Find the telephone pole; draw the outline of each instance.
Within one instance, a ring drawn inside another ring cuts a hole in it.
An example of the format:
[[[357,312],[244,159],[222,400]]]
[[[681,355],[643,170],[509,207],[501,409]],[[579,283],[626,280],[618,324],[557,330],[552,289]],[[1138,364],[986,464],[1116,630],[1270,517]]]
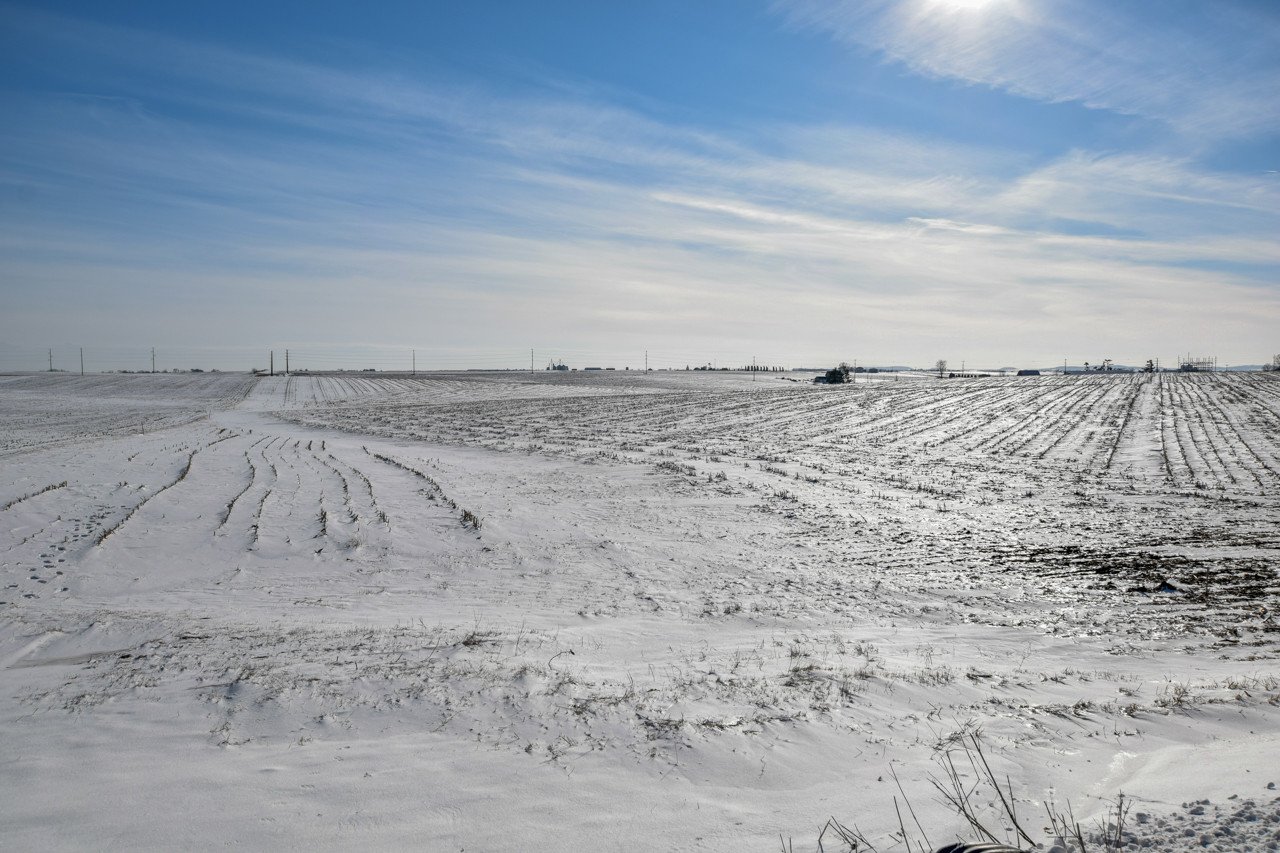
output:
[[[155,362],[155,350],[153,346],[151,349],[151,373],[156,373]]]
[[[48,353],[49,369],[48,367],[49,372],[53,372],[52,351],[53,350],[49,349]]]
[[[416,376],[416,350],[411,350],[412,356],[412,367],[411,372],[413,376]]]
[[[285,374],[288,375],[290,371],[289,370],[289,351],[287,348],[285,354],[286,358],[285,363]]]
[[[83,346],[80,349],[80,374],[83,378],[84,374],[84,359]]]
[[[649,368],[648,356],[648,352],[646,349],[645,354],[645,371],[648,372]]]
[[[269,375],[274,377],[274,351],[271,349],[269,359]]]

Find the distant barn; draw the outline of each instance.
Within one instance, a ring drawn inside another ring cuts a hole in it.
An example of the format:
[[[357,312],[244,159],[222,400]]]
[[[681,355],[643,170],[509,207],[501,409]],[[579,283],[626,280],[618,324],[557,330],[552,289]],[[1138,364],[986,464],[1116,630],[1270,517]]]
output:
[[[1037,376],[1041,375],[1040,371],[1032,369],[1023,369],[1017,371],[1017,376]]]

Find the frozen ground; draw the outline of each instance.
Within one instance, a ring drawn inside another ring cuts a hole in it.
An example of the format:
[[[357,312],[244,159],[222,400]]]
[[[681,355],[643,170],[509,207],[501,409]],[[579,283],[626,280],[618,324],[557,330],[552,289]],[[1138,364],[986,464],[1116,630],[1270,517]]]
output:
[[[1167,848],[1275,849],[1279,744],[1280,377],[1257,375],[1043,377],[945,381],[905,376],[831,388],[739,374],[603,372],[312,376],[0,377],[0,763],[0,844],[14,849],[279,847],[465,850],[778,850],[812,850],[828,817],[859,828],[883,850],[895,850],[897,779],[935,846],[965,830],[932,789],[941,756],[976,731],[1027,815],[1066,801],[1089,826],[1122,790],[1134,804],[1130,828]]]

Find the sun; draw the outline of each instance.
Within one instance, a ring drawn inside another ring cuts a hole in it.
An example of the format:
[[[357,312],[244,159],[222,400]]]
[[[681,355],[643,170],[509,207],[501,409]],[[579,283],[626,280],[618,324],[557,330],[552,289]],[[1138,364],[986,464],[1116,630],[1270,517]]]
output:
[[[916,0],[919,12],[924,15],[935,14],[945,16],[959,22],[966,19],[975,23],[1009,15],[1022,17],[1021,9],[1023,0]]]
[[[963,12],[972,12],[981,11],[1002,2],[1002,0],[933,0],[933,4],[947,9],[952,11]]]

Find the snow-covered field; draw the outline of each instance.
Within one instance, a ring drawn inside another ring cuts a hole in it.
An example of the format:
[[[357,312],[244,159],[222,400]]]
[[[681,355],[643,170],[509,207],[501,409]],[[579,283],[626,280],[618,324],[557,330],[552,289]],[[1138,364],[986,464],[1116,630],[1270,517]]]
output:
[[[1045,801],[1070,805],[1088,828],[1122,792],[1134,805],[1127,825],[1159,849],[1278,849],[1280,796],[1280,376],[1249,374],[940,379],[888,375],[842,387],[811,386],[776,375],[607,372],[279,376],[0,376],[0,848],[407,848],[437,850],[813,850],[829,817],[858,828],[882,850],[902,849],[895,797],[910,831],[938,846],[966,830],[935,789],[947,754],[975,733],[1040,836]]]

